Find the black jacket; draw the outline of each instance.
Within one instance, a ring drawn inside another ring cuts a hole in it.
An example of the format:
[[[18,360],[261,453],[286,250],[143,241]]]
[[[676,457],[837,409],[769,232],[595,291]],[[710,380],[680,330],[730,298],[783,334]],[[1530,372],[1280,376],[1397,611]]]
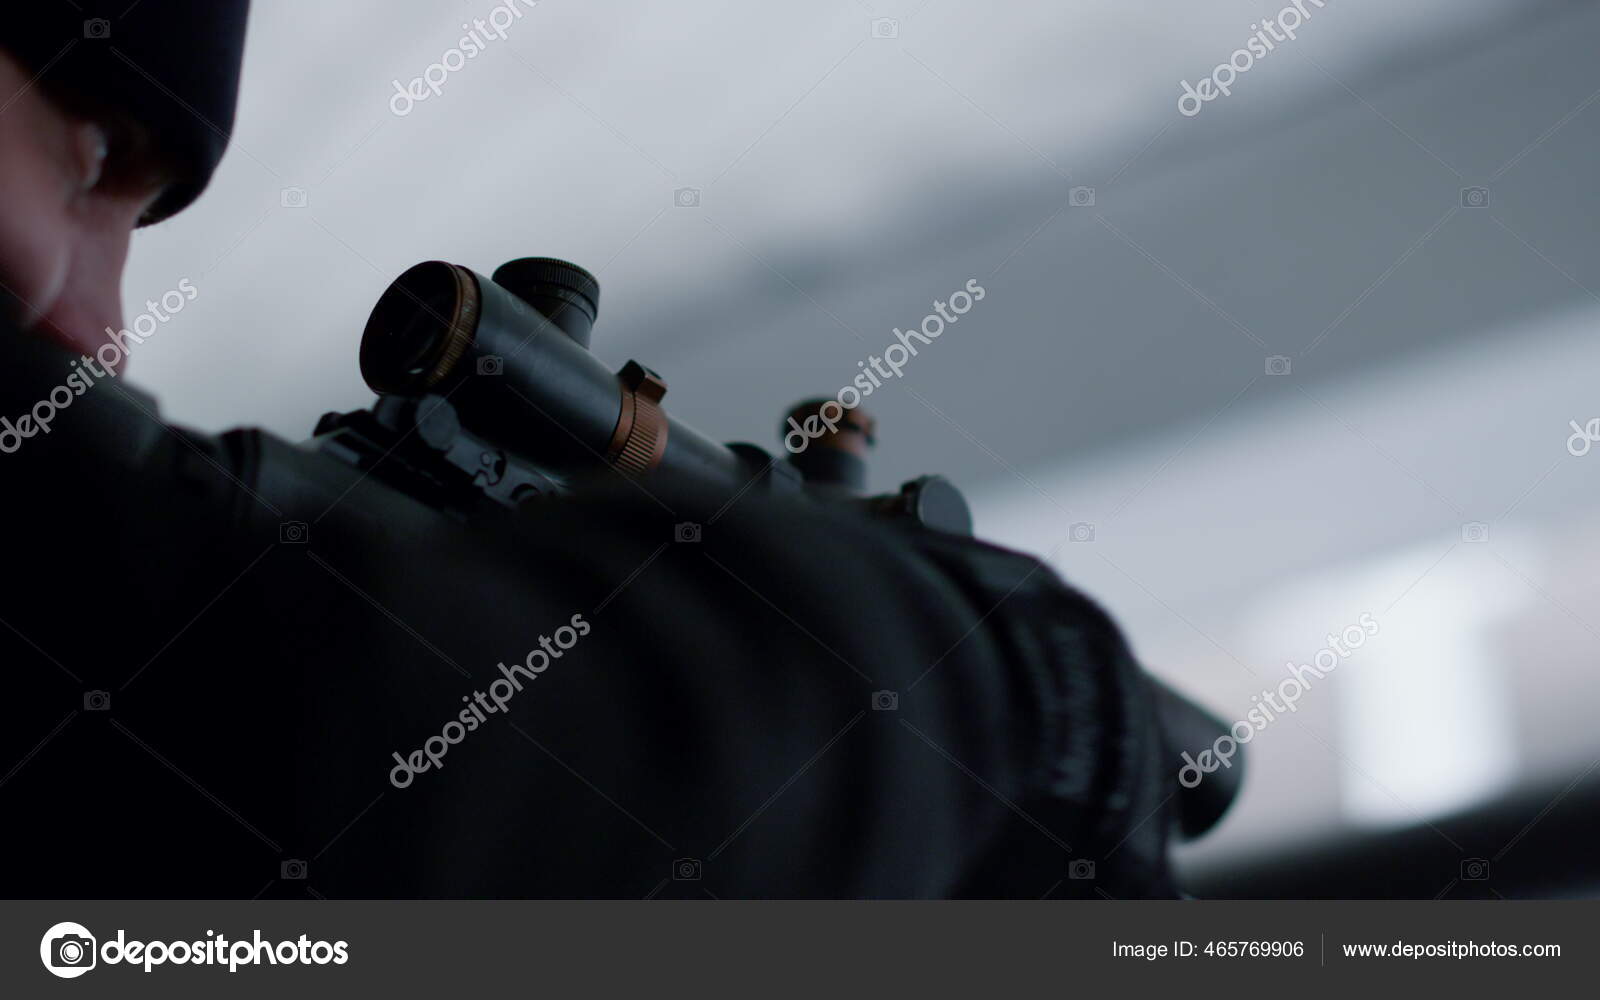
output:
[[[0,815],[5,816],[0,896],[244,897],[312,891],[329,896],[879,896],[1167,894],[1164,803],[1171,783],[1140,673],[1108,617],[1031,558],[933,532],[897,529],[842,511],[748,495],[720,516],[692,496],[646,497],[633,488],[537,502],[502,521],[459,525],[335,461],[254,430],[207,438],[159,423],[152,400],[118,380],[101,380],[55,413],[48,434],[0,438],[0,501],[8,538],[0,606]],[[10,369],[0,387],[0,435],[66,379],[69,359],[55,348],[6,331]],[[521,682],[502,710],[485,712],[496,679]],[[1073,858],[1096,862],[1097,880],[1063,879]],[[677,523],[704,524],[699,542],[677,541]]]

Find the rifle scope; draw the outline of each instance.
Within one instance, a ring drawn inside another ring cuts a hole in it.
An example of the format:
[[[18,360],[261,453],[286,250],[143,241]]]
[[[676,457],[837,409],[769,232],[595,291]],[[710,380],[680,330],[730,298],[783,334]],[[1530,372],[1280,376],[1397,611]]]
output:
[[[577,265],[549,258],[520,258],[497,268],[492,280],[458,265],[436,260],[415,265],[395,280],[378,301],[367,323],[360,350],[360,369],[369,386],[379,394],[436,395],[447,399],[465,425],[561,474],[593,470],[597,456],[626,475],[687,479],[693,482],[741,486],[751,477],[739,455],[669,417],[659,405],[667,385],[656,373],[633,361],[614,374],[588,351],[598,307],[599,287],[595,278]]]

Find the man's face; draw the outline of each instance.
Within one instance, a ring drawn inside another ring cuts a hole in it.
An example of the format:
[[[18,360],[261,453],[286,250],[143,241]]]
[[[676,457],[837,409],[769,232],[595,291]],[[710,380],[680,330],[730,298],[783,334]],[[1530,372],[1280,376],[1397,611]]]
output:
[[[0,51],[0,305],[9,320],[81,353],[92,353],[122,326],[120,283],[132,230],[166,184],[164,173],[154,167],[136,133],[107,121],[92,120],[70,113],[47,96],[27,70]]]

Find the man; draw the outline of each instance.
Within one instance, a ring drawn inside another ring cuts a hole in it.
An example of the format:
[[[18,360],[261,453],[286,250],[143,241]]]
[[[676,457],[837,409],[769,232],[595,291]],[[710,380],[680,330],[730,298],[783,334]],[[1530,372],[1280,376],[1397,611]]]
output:
[[[1165,857],[1170,776],[1140,672],[1106,615],[1031,559],[961,539],[751,494],[721,514],[690,490],[646,498],[628,487],[540,501],[493,523],[457,524],[391,490],[375,477],[251,430],[210,437],[161,424],[154,402],[128,384],[118,285],[132,229],[173,215],[204,189],[231,128],[246,0],[145,0],[128,8],[40,0],[0,28],[0,269],[9,364],[0,379],[0,510],[11,536],[0,610],[4,714],[0,750],[4,896],[756,896],[1171,895]],[[681,520],[706,524],[699,541],[674,541]]]

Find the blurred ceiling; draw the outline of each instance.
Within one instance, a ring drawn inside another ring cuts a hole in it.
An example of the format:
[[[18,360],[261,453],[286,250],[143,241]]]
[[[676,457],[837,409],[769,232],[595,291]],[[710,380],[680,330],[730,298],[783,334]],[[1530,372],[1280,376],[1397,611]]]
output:
[[[1246,40],[1262,4],[1076,3],[769,5],[544,1],[403,118],[391,113],[392,81],[417,78],[492,4],[283,2],[254,10],[237,140],[211,194],[190,214],[140,237],[126,293],[136,303],[190,276],[202,293],[191,315],[143,349],[136,368],[176,418],[212,428],[247,422],[302,435],[322,410],[364,402],[353,353],[366,312],[386,282],[414,261],[442,256],[486,271],[511,255],[564,255],[597,271],[606,290],[596,350],[610,362],[637,355],[668,375],[674,412],[718,436],[770,442],[782,400],[837,390],[861,361],[970,277],[993,289],[985,304],[917,361],[903,392],[879,395],[886,478],[937,467],[969,484],[1209,411],[1242,389],[1271,353],[1295,357],[1297,376],[1314,380],[1584,294],[1486,213],[1461,213],[1460,188],[1494,179],[1493,214],[1581,282],[1599,283],[1584,210],[1600,195],[1555,165],[1593,152],[1592,118],[1549,132],[1600,86],[1600,67],[1588,57],[1596,13],[1580,3],[1334,0],[1195,119],[1177,114],[1180,79],[1197,80]],[[1072,186],[1095,187],[1094,207],[1066,208]],[[871,38],[875,17],[896,17],[897,38]],[[681,187],[703,191],[699,208],[673,207]],[[282,208],[282,188],[306,190],[305,208]]]

